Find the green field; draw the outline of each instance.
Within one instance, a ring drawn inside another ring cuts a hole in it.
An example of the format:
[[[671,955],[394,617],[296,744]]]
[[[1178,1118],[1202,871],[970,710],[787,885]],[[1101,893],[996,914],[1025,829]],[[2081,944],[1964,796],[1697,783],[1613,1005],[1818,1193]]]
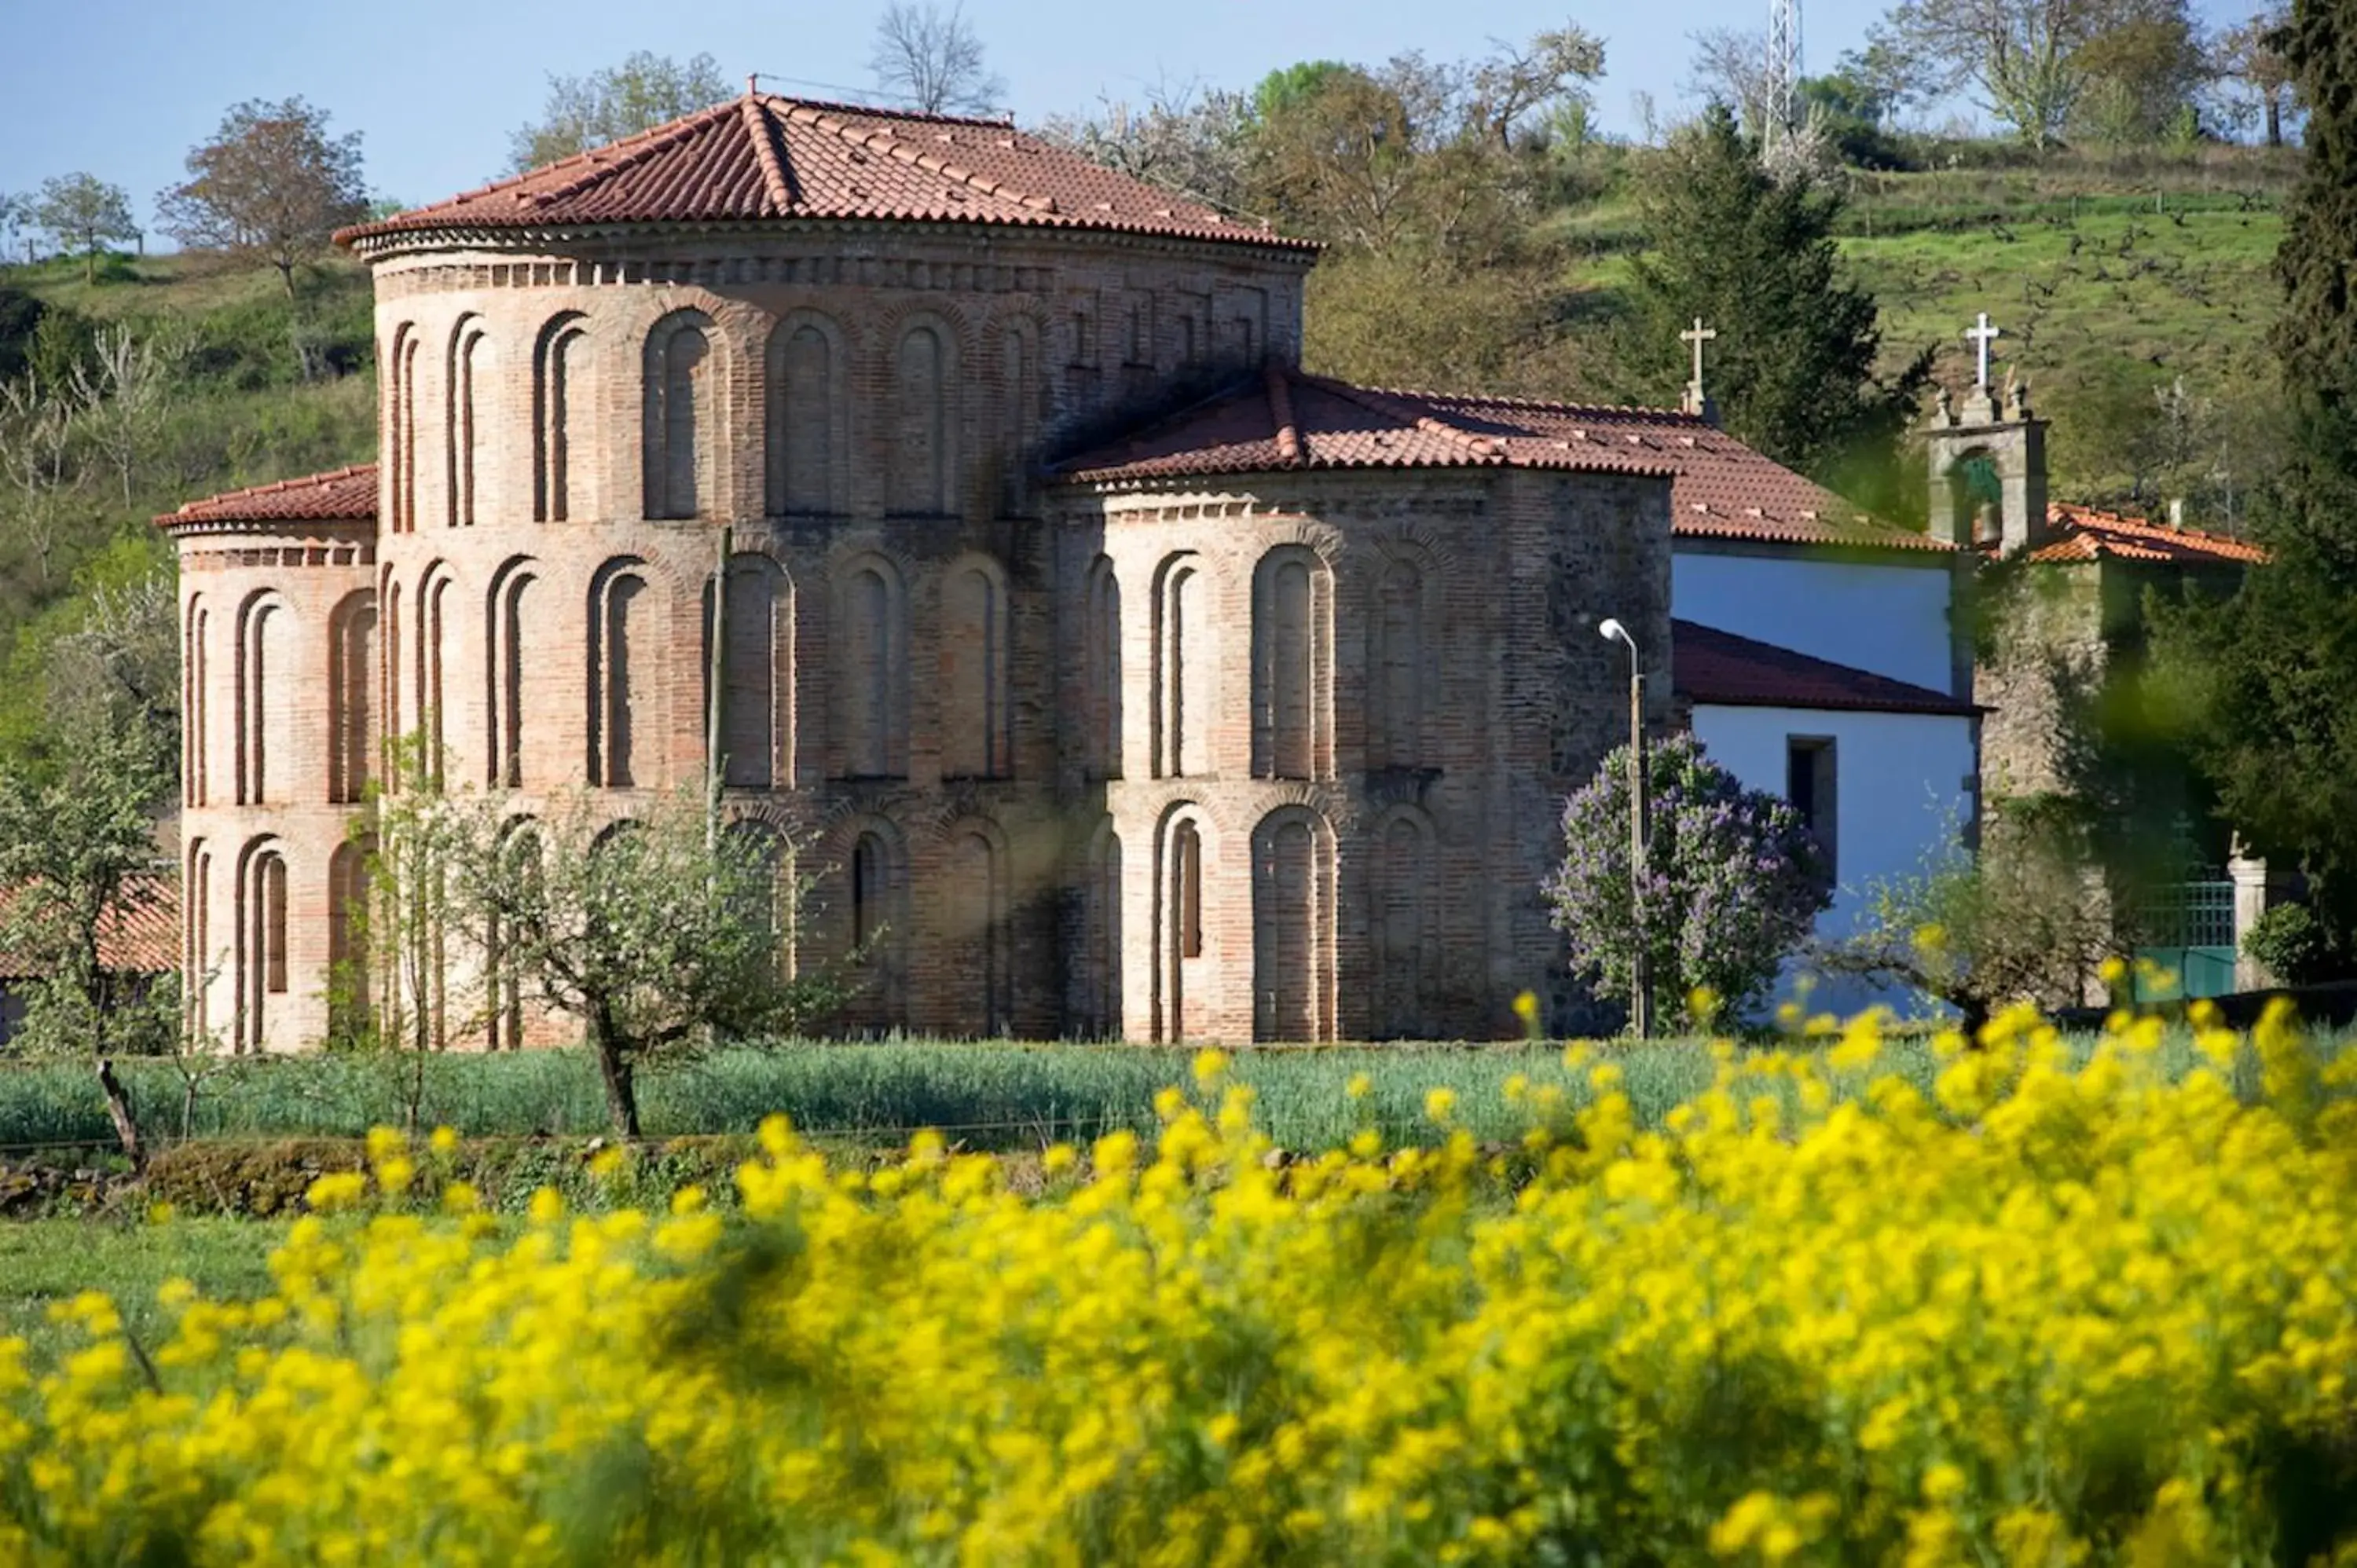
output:
[[[155,1292],[167,1278],[188,1278],[210,1299],[266,1295],[272,1284],[265,1258],[285,1234],[285,1224],[237,1219],[188,1218],[163,1226],[115,1219],[54,1219],[0,1224],[0,1339],[20,1335],[29,1340],[37,1365],[59,1347],[83,1343],[83,1335],[48,1323],[48,1305],[90,1289],[112,1296],[133,1333],[152,1345],[162,1324]]]

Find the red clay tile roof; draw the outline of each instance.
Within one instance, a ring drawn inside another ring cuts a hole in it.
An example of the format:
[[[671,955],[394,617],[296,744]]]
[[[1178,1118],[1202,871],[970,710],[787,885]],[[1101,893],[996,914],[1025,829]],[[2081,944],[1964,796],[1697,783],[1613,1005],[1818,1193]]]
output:
[[[342,230],[334,238],[345,246],[425,231],[495,231],[646,222],[732,222],[777,218],[848,219],[975,223],[1167,235],[1312,252],[1316,247],[1158,189],[1004,124],[748,93],[658,127],[416,210]]]
[[[1060,477],[1080,482],[1132,482],[1303,467],[1510,466],[1670,474],[1675,534],[1778,543],[1831,544],[1945,553],[1953,546],[1921,533],[1890,528],[1698,418],[1679,412],[1361,388],[1295,369],[1272,367],[1262,378],[1053,467]]]
[[[115,972],[151,974],[173,970],[179,964],[180,920],[178,884],[172,877],[159,875],[137,877],[128,884],[100,933],[101,962]],[[30,963],[0,948],[0,978],[32,978]],[[5,926],[7,908],[18,893],[0,889],[0,926]]]
[[[1681,619],[1673,621],[1673,661],[1674,691],[1699,705],[1757,706],[1939,714],[1968,716],[1979,711],[1972,703],[1949,694]]]
[[[376,516],[378,498],[377,464],[367,463],[243,489],[189,502],[155,520],[157,526],[167,530],[199,524],[253,521],[372,521]]]
[[[2198,565],[2240,565],[2264,563],[2269,559],[2264,548],[2246,541],[2197,530],[2172,527],[2059,501],[2049,505],[2050,525],[2062,536],[2029,553],[2029,559],[2040,563],[2084,562],[2107,557],[2127,561]]]

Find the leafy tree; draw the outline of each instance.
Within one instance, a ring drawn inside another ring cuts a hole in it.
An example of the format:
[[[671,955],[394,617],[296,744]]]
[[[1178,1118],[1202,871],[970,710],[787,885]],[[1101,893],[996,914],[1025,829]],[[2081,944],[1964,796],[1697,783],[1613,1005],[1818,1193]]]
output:
[[[175,784],[170,757],[146,725],[102,704],[81,713],[56,736],[47,768],[38,770],[19,763],[0,767],[0,887],[8,890],[0,940],[40,977],[32,987],[27,1033],[46,1047],[85,1055],[91,1063],[124,1153],[136,1165],[144,1154],[129,1093],[113,1070],[118,1052],[170,1049],[178,1026],[169,987],[150,993],[105,964],[102,941],[115,923],[160,897],[167,866],[156,841],[155,813]]]
[[[1257,120],[1266,122],[1309,101],[1336,79],[1361,74],[1354,66],[1335,59],[1301,61],[1270,70],[1255,86],[1250,95],[1252,112]]]
[[[61,252],[80,252],[85,259],[85,282],[95,284],[97,259],[106,241],[132,241],[139,236],[125,191],[84,172],[47,180],[30,205],[27,216],[31,228],[49,235]]]
[[[1699,315],[1719,330],[1706,381],[1729,431],[1781,462],[1856,493],[1867,503],[1900,515],[1908,490],[1896,478],[1896,448],[1930,377],[1930,350],[1893,379],[1879,379],[1873,371],[1881,339],[1874,297],[1846,279],[1831,231],[1842,206],[1837,194],[1807,179],[1779,181],[1767,173],[1725,106],[1716,106],[1678,134],[1650,169],[1638,195],[1647,253],[1633,263],[1630,329],[1638,335],[1623,364],[1660,368],[1649,380],[1631,377],[1626,394],[1661,399],[1685,379],[1677,332]]]
[[[1246,204],[1245,177],[1254,126],[1252,104],[1240,93],[1159,85],[1138,104],[1107,99],[1094,114],[1052,117],[1039,127],[1041,134],[1098,163],[1226,211],[1239,210]]]
[[[2347,258],[2357,253],[2357,38],[2339,5],[2299,0],[2282,41],[2309,117],[2302,178],[2288,205],[2275,267],[2286,296],[2272,336],[2287,386],[2287,451],[2281,475],[2253,508],[2254,533],[2272,553],[2272,564],[2246,572],[2231,596],[2179,611],[2153,608],[2157,663],[2198,758],[2218,792],[2222,816],[2263,853],[2299,863],[2310,876],[2318,912],[2344,952],[2357,929],[2357,309],[2346,285]]]
[[[1569,939],[1573,970],[1604,998],[1626,1002],[1633,997],[1634,963],[1641,943],[1648,952],[1655,994],[1684,997],[1705,987],[1726,1007],[1739,1013],[1761,997],[1775,979],[1781,961],[1807,941],[1814,918],[1831,904],[1830,880],[1821,850],[1798,815],[1781,797],[1745,788],[1687,733],[1648,748],[1649,844],[1632,917],[1628,751],[1623,746],[1606,758],[1596,778],[1566,801],[1563,820],[1566,857],[1545,888],[1556,925]]]
[[[597,1060],[616,1132],[639,1135],[638,1072],[692,1060],[706,1040],[755,1038],[791,1032],[841,1000],[835,971],[823,966],[788,967],[785,938],[806,891],[778,841],[737,828],[711,832],[703,800],[690,792],[659,802],[639,820],[619,822],[587,793],[555,800],[538,820],[519,820],[506,797],[408,787],[382,800],[374,826],[377,865],[395,901],[428,906],[406,927],[437,950],[480,954],[487,981],[473,1005],[507,1005],[507,998],[528,999],[579,1021]]]
[[[2147,4],[2167,8],[2179,0],[1902,0],[1869,37],[1889,58],[1905,60],[1919,92],[1937,95],[1969,87],[1978,91],[1981,107],[2035,147],[2056,144],[2093,72],[2085,46],[2117,26],[2136,20]]]
[[[359,131],[338,137],[328,134],[328,113],[296,97],[275,104],[254,99],[229,109],[212,140],[192,148],[185,161],[189,179],[158,198],[163,228],[183,244],[266,263],[277,270],[290,304],[296,298],[294,268],[325,252],[336,229],[361,220],[367,209]]]
[[[878,90],[923,113],[986,114],[995,112],[1006,91],[1004,80],[987,69],[984,43],[963,15],[962,0],[955,0],[945,13],[930,0],[920,5],[892,0],[878,19],[871,49],[870,67]]]
[[[2207,49],[2184,0],[2142,0],[2136,8],[2089,39],[2079,51],[2078,59],[2087,82],[2072,112],[2071,124],[2096,141],[2122,145],[2152,141],[2173,134],[2179,124],[2198,121],[2193,100],[2215,74]]]
[[[676,119],[729,98],[732,91],[711,55],[701,52],[683,63],[641,49],[615,66],[577,77],[550,76],[548,94],[540,121],[519,129],[511,137],[511,165],[517,172],[537,167]]]

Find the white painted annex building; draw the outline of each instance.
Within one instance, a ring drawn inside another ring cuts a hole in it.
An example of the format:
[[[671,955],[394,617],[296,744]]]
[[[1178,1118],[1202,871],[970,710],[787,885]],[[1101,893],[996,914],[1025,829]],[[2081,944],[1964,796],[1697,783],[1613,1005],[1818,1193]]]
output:
[[[1822,488],[1724,439],[1729,453],[1708,439],[1675,453],[1682,470],[1674,487],[1673,663],[1677,698],[1705,751],[1749,786],[1786,795],[1832,854],[1836,895],[1817,928],[1828,939],[1854,929],[1870,886],[1919,872],[1975,823],[1980,770],[1980,710],[1974,705],[1971,644],[1957,607],[1976,557],[1974,508],[1938,506],[1931,532],[1883,525]],[[1815,981],[1810,1004],[1843,1014],[1881,1001],[1909,1014],[1921,1010],[1924,999],[1846,979]],[[1707,406],[1690,387],[1686,410],[1708,417]],[[1801,965],[1791,964],[1779,996],[1790,995]],[[1937,466],[1934,488],[1947,484],[1946,465]]]

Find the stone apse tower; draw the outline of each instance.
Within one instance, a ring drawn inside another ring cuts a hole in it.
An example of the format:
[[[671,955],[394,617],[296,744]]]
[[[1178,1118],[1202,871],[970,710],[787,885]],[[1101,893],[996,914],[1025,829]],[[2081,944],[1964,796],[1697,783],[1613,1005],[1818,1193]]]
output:
[[[162,521],[181,543],[189,735],[185,958],[200,1025],[237,1049],[299,1049],[322,1038],[334,965],[354,963],[361,862],[349,832],[395,736],[418,736],[451,787],[503,792],[520,820],[583,788],[619,820],[706,779],[714,671],[725,812],[816,879],[817,896],[787,938],[807,961],[867,951],[845,1030],[1178,1039],[1491,1033],[1512,1026],[1511,998],[1556,966],[1539,897],[1559,793],[1610,745],[1620,711],[1609,648],[1507,657],[1510,614],[1539,642],[1554,619],[1615,613],[1667,639],[1667,470],[1617,455],[1577,498],[1553,475],[1511,492],[1475,436],[1442,444],[1454,472],[1146,488],[1045,457],[1110,439],[1221,387],[1282,391],[1298,353],[1308,246],[1187,204],[1002,124],[806,103],[753,93],[608,147],[339,236],[374,272],[382,406],[376,469],[198,502]],[[440,1020],[447,1046],[503,1047],[563,1035],[513,1006]],[[1426,739],[1370,738],[1361,716],[1372,646]],[[1383,1006],[1379,969],[1406,960],[1413,993]]]

